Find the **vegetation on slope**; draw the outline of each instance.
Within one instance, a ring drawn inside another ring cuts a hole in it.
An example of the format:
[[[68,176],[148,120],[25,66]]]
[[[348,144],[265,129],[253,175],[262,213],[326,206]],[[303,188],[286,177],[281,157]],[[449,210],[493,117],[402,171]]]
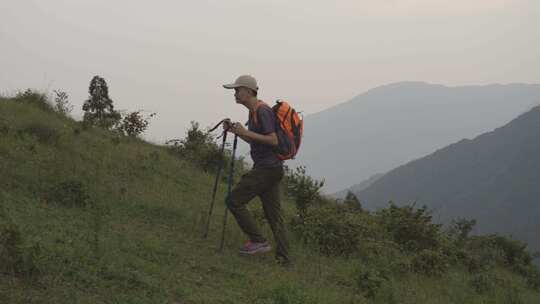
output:
[[[294,264],[290,269],[278,266],[270,255],[249,258],[237,256],[237,248],[245,239],[231,218],[227,227],[225,249],[220,253],[217,248],[222,225],[223,204],[218,203],[212,219],[209,239],[201,238],[213,181],[212,161],[220,161],[213,156],[212,139],[194,126],[186,138],[171,147],[152,145],[135,137],[78,122],[55,110],[43,95],[32,91],[15,97],[0,99],[0,297],[4,303],[482,303],[537,303],[540,299],[538,269],[531,265],[531,257],[522,243],[499,236],[469,237],[471,222],[458,220],[452,231],[446,231],[431,222],[429,211],[423,208],[391,206],[376,213],[365,212],[352,196],[343,204],[337,204],[317,194],[323,184],[310,178],[304,170],[289,171],[285,183],[288,198],[284,203],[289,224]],[[269,237],[271,232],[264,223],[260,204],[254,203],[250,206]],[[217,202],[223,202],[226,186],[221,183]]]

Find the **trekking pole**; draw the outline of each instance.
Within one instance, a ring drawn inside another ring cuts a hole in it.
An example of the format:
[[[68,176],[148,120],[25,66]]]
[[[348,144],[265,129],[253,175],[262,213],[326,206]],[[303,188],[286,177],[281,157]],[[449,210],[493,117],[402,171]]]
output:
[[[238,139],[238,135],[235,134],[234,138],[232,155],[231,160],[230,170],[228,180],[228,188],[227,197],[231,195],[232,190],[232,186],[234,174],[234,169],[235,157]],[[220,244],[220,251],[223,251],[225,235],[226,226],[227,222],[228,208],[226,205],[225,207],[222,232]]]
[[[227,131],[225,130],[222,135],[222,143],[220,151],[220,155],[223,157],[219,163],[213,188],[212,196],[209,207],[207,220],[203,236],[203,238],[207,238],[209,230],[209,227],[214,206],[217,189],[221,175],[221,172],[223,168],[225,161],[223,155],[226,142],[227,135]]]

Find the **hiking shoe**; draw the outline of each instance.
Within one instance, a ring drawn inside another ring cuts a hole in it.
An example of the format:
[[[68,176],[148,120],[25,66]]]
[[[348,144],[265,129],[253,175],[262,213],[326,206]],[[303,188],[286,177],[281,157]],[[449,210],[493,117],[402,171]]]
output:
[[[240,254],[249,255],[253,255],[259,253],[263,253],[267,252],[271,250],[271,245],[267,242],[257,242],[247,241],[244,245],[240,250]]]

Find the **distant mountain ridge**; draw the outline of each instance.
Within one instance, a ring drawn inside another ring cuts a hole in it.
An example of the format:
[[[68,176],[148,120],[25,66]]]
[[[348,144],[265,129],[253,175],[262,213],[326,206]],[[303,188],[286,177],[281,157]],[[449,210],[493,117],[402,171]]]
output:
[[[419,205],[426,205],[433,210],[438,221],[445,222],[457,217],[474,218],[478,220],[478,233],[491,233],[496,232],[508,234],[526,241],[536,250],[540,249],[540,192],[540,105],[501,127],[470,140],[462,140],[439,150],[429,155],[401,166],[389,172],[368,187],[356,193],[363,205],[372,210],[384,206],[391,200],[400,205],[415,202]]]
[[[353,193],[357,193],[367,188],[384,175],[384,174],[380,173],[372,176],[358,184],[354,185],[349,188],[342,190],[331,195],[331,197],[339,199],[344,199],[349,191]]]
[[[513,118],[529,110],[540,103],[540,84],[518,84],[450,87],[420,82],[401,82],[374,88],[348,101],[325,110],[305,117],[305,132],[302,147],[297,160],[289,163],[293,165],[306,165],[309,174],[316,178],[325,179],[325,192],[332,193],[358,183],[379,172],[386,172],[400,165],[423,156],[460,139],[473,137],[493,129],[508,122]]]

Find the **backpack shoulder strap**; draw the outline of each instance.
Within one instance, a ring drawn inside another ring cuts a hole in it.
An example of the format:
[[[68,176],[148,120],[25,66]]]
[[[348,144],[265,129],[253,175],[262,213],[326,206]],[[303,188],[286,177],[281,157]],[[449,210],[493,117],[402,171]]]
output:
[[[258,126],[258,111],[259,107],[263,106],[271,109],[271,107],[263,101],[261,100],[259,100],[256,105],[254,110],[252,111],[250,111],[250,117],[256,126],[257,124]]]

